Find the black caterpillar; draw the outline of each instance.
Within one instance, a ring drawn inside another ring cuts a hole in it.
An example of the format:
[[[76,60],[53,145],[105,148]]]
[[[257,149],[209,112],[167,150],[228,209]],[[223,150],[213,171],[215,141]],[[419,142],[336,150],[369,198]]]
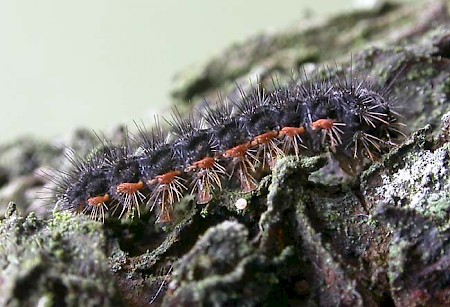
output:
[[[285,155],[292,154],[297,156],[318,154],[326,150],[336,159],[343,170],[353,175],[365,159],[375,160],[390,148],[403,133],[399,129],[399,115],[394,111],[389,86],[376,86],[365,78],[359,79],[351,76],[331,77],[309,80],[305,77],[300,82],[282,86],[276,85],[274,90],[268,91],[260,85],[254,86],[248,95],[240,89],[240,99],[234,102],[221,98],[214,108],[207,104],[204,112],[182,118],[177,111],[170,122],[171,129],[166,134],[158,123],[150,132],[139,129],[139,140],[134,145],[127,141],[122,147],[107,144],[88,158],[72,158],[74,167],[70,172],[62,174],[56,181],[54,196],[62,209],[86,214],[95,219],[104,221],[106,211],[115,217],[129,216],[134,212],[140,215],[141,206],[156,211],[160,222],[172,221],[173,206],[187,193],[195,194],[197,204],[209,203],[215,192],[232,179],[237,179],[243,192],[251,192],[257,188],[257,175],[261,170],[273,167],[276,160]]]

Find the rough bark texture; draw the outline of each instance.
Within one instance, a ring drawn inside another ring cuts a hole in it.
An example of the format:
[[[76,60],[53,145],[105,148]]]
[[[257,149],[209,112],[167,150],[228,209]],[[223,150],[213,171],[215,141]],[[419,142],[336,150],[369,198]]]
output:
[[[99,305],[130,306],[154,305],[177,306],[209,305],[222,306],[284,305],[333,306],[435,306],[450,305],[450,174],[449,169],[450,105],[450,18],[445,1],[402,6],[385,4],[368,11],[348,14],[314,22],[274,35],[260,35],[224,51],[223,55],[187,72],[180,80],[174,95],[178,102],[199,101],[198,97],[214,97],[218,90],[235,96],[234,81],[246,85],[255,74],[266,85],[275,73],[281,83],[289,79],[292,70],[330,63],[348,61],[353,53],[353,70],[365,75],[377,76],[382,83],[393,81],[393,92],[409,136],[403,143],[355,178],[344,178],[327,166],[327,156],[308,157],[298,161],[291,157],[278,161],[273,173],[264,177],[257,192],[247,196],[231,189],[219,195],[207,206],[194,205],[189,197],[177,206],[177,222],[163,227],[150,222],[151,215],[132,221],[109,221],[103,225],[81,216],[60,213],[48,218],[31,214],[23,219],[11,202],[0,225],[0,305],[21,306],[34,304],[95,306]],[[40,189],[43,181],[31,173],[42,165],[64,168],[60,161],[62,150],[34,141],[22,141],[0,149],[0,195],[5,209],[8,199],[13,199],[22,212],[30,204],[30,191]],[[95,137],[81,131],[69,144],[82,154],[95,147]],[[249,202],[245,210],[236,210],[235,201],[243,197]],[[31,208],[40,208],[35,201]],[[120,131],[113,136],[120,138]]]

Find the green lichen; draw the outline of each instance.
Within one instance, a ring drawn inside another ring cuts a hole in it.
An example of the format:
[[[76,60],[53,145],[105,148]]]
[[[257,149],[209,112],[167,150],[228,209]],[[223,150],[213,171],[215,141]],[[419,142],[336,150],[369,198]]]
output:
[[[109,266],[102,247],[106,245],[102,228],[94,225],[98,223],[61,213],[56,219],[49,222],[41,220],[32,214],[25,218],[21,217],[15,209],[14,204],[9,204],[7,217],[0,225],[1,246],[0,251],[0,278],[2,285],[0,292],[0,305],[5,306],[15,306],[32,305],[37,302],[45,302],[51,306],[65,304],[70,306],[81,305],[91,306],[118,303],[121,302],[116,295],[115,283],[109,272]]]

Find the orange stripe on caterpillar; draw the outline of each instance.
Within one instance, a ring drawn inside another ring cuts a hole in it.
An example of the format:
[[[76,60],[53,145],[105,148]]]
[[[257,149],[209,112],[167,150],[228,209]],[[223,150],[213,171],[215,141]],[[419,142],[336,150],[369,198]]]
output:
[[[338,145],[342,144],[342,140],[341,136],[345,133],[338,126],[346,126],[346,124],[337,122],[331,119],[320,119],[315,121],[311,125],[314,130],[321,130],[326,132],[322,138],[322,143],[326,142],[325,141],[325,137],[328,137],[330,144],[330,148],[334,153]]]
[[[100,218],[103,223],[105,219],[105,209],[107,212],[108,208],[106,204],[106,203],[110,201],[111,199],[112,198],[108,195],[110,194],[106,194],[102,196],[90,197],[87,201],[88,206],[84,206],[86,207],[82,210],[82,213],[87,213],[90,205],[91,209],[90,207],[90,212],[89,214],[91,219],[96,220]]]
[[[317,130],[324,129],[329,130],[333,128],[334,126],[334,120],[330,119],[319,119],[311,123],[313,130]]]
[[[94,207],[102,206],[102,204],[104,204],[110,200],[111,199],[109,195],[110,194],[106,194],[101,196],[92,197],[87,200],[88,205]]]
[[[191,194],[196,194],[196,198],[197,204],[206,204],[210,202],[213,196],[213,191],[215,188],[222,189],[221,178],[226,175],[226,170],[223,166],[218,163],[218,159],[211,157],[207,157],[199,161],[194,162],[192,165],[187,167],[184,171],[191,172],[196,172],[195,176],[192,182],[192,187]]]
[[[182,174],[180,171],[173,171],[160,175],[156,176],[155,178],[149,181],[149,185],[160,184],[170,184],[178,177]]]
[[[141,190],[145,187],[145,184],[141,181],[140,181],[136,183],[122,183],[118,185],[116,189],[118,193],[129,194],[133,194]]]
[[[305,145],[303,145],[303,140],[301,136],[306,133],[306,129],[303,127],[283,127],[279,133],[280,142],[282,143],[282,150],[285,154],[289,154],[290,152],[294,151],[295,156],[300,157],[300,147],[307,149]]]
[[[242,144],[234,147],[225,151],[225,152],[223,155],[223,157],[228,158],[241,158],[245,157],[248,153],[248,151],[252,146],[251,142],[247,142],[247,143]]]
[[[270,131],[259,135],[255,137],[254,138],[251,143],[252,146],[256,146],[262,144],[266,144],[270,142],[275,138],[278,136],[279,132],[277,131]]]
[[[119,184],[116,188],[117,193],[124,195],[124,200],[123,198],[122,204],[117,204],[116,208],[114,209],[113,214],[121,205],[122,209],[119,215],[120,219],[126,211],[128,216],[134,208],[136,209],[139,217],[140,217],[140,206],[144,201],[146,199],[145,195],[141,192],[145,187],[144,181],[140,181],[136,183],[132,183],[126,182]]]
[[[251,150],[252,145],[251,142],[247,142],[247,143],[236,146],[226,151],[223,155],[223,157],[228,158],[232,158],[234,165],[233,169],[233,173],[236,172],[238,178],[241,184],[241,190],[246,193],[254,191],[257,187],[257,182],[253,175],[251,174],[255,172],[255,166],[259,161],[258,159]]]
[[[284,127],[280,130],[279,135],[280,137],[284,137],[285,136],[293,138],[297,136],[303,135],[306,131],[304,127]]]
[[[279,133],[278,131],[270,131],[259,135],[254,138],[252,142],[251,141],[252,146],[259,146],[258,151],[258,157],[261,157],[262,161],[262,169],[267,165],[272,169],[274,166],[276,161],[279,157],[284,156],[283,152],[278,146],[278,142],[275,142],[276,138],[278,137]]]
[[[173,204],[180,201],[183,196],[183,191],[188,189],[184,184],[186,180],[179,176],[183,174],[179,171],[173,171],[157,176],[155,178],[149,181],[149,185],[155,185],[150,197],[149,202],[151,204],[150,211],[152,211],[155,205],[159,205],[160,209],[158,216],[157,221],[162,222],[168,222],[172,221]]]

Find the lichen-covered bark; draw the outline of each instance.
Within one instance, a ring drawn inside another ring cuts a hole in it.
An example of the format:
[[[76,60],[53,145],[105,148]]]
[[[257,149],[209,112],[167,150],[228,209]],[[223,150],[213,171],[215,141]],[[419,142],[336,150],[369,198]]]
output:
[[[179,101],[215,94],[219,88],[233,97],[232,85],[236,80],[244,83],[256,73],[262,82],[268,84],[273,73],[277,73],[281,82],[288,79],[292,69],[336,61],[349,61],[352,52],[353,71],[389,85],[409,138],[355,178],[344,177],[329,164],[327,154],[297,160],[291,157],[279,160],[272,173],[264,177],[257,192],[245,195],[234,189],[226,190],[206,206],[194,205],[189,196],[176,206],[177,221],[171,225],[155,225],[150,214],[143,214],[141,221],[108,221],[103,225],[78,216],[63,214],[47,219],[32,214],[23,219],[11,206],[0,226],[0,304],[18,306],[41,302],[92,305],[138,306],[149,305],[183,306],[202,305],[242,305],[385,306],[450,305],[449,168],[450,112],[450,19],[444,2],[429,2],[402,6],[387,4],[367,12],[348,14],[270,36],[263,35],[234,46],[183,79],[174,94]],[[3,191],[13,182],[24,177],[4,163]],[[75,139],[75,146],[82,150],[95,145],[95,138],[88,134]],[[237,209],[235,203],[240,197],[248,200],[246,209]],[[35,161],[41,164],[47,151],[36,150]],[[0,152],[0,158],[11,152],[9,148]],[[333,63],[330,73],[340,73]]]
[[[450,204],[448,196],[449,182],[449,144],[445,143],[441,147],[429,134],[432,128],[428,126],[414,134],[411,138],[395,151],[386,157],[381,167],[374,167],[364,174],[361,187],[366,202],[371,209],[373,216],[388,228],[390,234],[387,267],[387,274],[394,301],[400,306],[445,305],[450,304],[450,241],[449,224]]]
[[[85,218],[76,218],[68,214],[63,213],[56,215],[52,220],[44,221],[31,214],[24,218],[16,210],[15,205],[11,203],[8,207],[5,218],[0,224],[0,306],[96,306],[121,304],[115,281],[111,273],[107,253],[107,240],[102,226]]]

